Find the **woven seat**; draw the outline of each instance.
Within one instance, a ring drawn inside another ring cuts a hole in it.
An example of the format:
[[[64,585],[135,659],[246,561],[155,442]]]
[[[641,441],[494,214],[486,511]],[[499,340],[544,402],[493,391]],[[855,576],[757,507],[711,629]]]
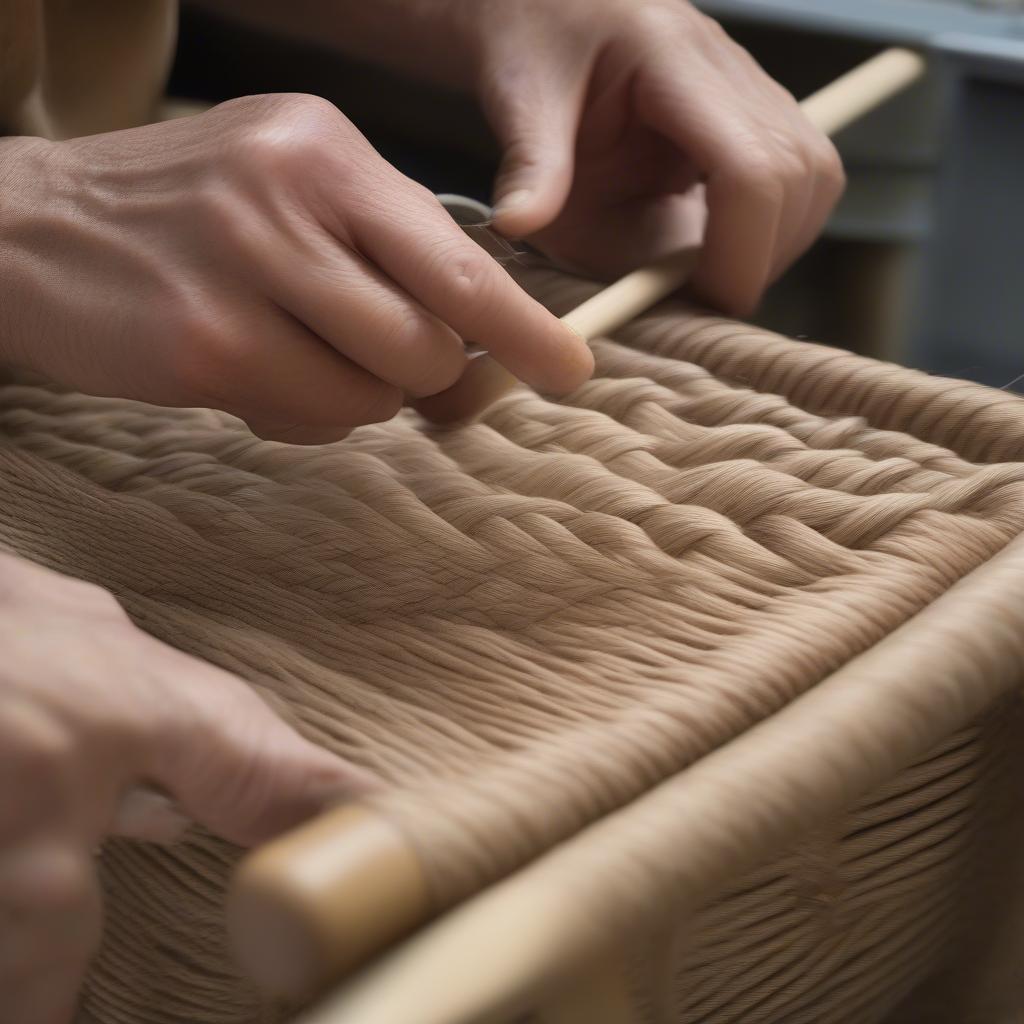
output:
[[[1021,776],[1016,692],[1024,671],[1024,402],[1013,396],[796,342],[668,302],[611,340],[595,342],[596,378],[559,404],[522,389],[502,399],[471,427],[429,429],[412,412],[319,450],[259,441],[227,415],[89,398],[16,382],[0,391],[0,543],[14,552],[110,588],[147,632],[242,675],[309,737],[383,776],[390,785],[368,804],[406,837],[425,874],[432,918],[509,884],[549,884],[582,915],[587,962],[615,961],[622,1006],[603,1000],[605,1019],[660,1022],[946,1020],[994,1020],[1016,1008],[999,981],[1016,932],[1003,880],[1017,848],[1008,827]],[[100,1024],[243,1024],[288,1020],[289,1009],[262,998],[230,965],[223,928],[223,892],[238,851],[198,833],[172,849],[111,841],[100,860],[109,909],[105,944],[89,979],[84,1005]],[[502,1020],[548,1007],[548,1019],[599,1019],[540,980]],[[570,308],[591,286],[545,271],[525,271],[527,285],[556,311]],[[386,965],[359,977],[338,1018],[370,1003]],[[449,987],[459,988],[464,965],[452,964]]]

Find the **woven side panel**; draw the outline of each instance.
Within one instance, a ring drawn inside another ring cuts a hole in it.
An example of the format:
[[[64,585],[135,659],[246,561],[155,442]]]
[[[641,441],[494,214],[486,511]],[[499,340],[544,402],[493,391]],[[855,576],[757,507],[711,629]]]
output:
[[[1020,809],[1023,794],[1019,750],[1024,736],[1018,699],[950,738],[929,756],[871,794],[840,820],[823,823],[786,855],[737,880],[707,908],[640,952],[633,974],[636,1003],[645,1022],[785,1024],[867,1024],[888,1019],[897,1005],[907,1007],[898,1021],[937,1019],[902,1002],[923,982],[937,973],[945,974],[965,957],[964,938],[969,928],[994,922],[977,919],[980,911],[991,916],[997,909],[978,900],[987,885],[994,884],[991,848],[1002,819]],[[1024,956],[1024,936],[1017,935],[1017,953]]]
[[[394,782],[379,804],[420,848],[438,909],[486,885],[758,722],[882,637],[995,552],[1024,527],[1024,465],[971,463],[955,452],[1001,451],[1020,400],[974,387],[965,395],[961,434],[900,434],[877,408],[871,422],[838,408],[827,416],[795,401],[793,373],[772,393],[778,365],[819,364],[822,351],[742,328],[714,322],[715,344],[707,345],[708,321],[676,309],[632,330],[636,349],[599,341],[597,377],[560,405],[523,392],[505,398],[471,429],[430,432],[410,414],[324,450],[299,450],[256,440],[227,417],[54,394],[42,388],[10,386],[0,394],[0,470],[7,504],[0,508],[0,542],[30,558],[109,586],[149,632],[243,675],[313,738]],[[234,852],[204,836],[170,852],[113,843],[103,860],[111,902],[108,944],[91,981],[90,1004],[99,1021],[224,1022],[278,1019],[235,978],[223,955],[219,898]],[[776,353],[746,384],[675,355],[707,361],[762,344]],[[887,386],[923,408],[934,400],[934,381],[885,367]],[[829,352],[829,382],[869,374],[876,365]]]

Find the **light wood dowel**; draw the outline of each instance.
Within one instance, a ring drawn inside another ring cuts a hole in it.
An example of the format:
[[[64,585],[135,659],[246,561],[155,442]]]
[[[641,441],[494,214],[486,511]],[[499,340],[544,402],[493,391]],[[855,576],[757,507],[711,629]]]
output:
[[[900,48],[893,48],[884,51],[804,99],[800,105],[807,118],[828,136],[834,135],[923,76],[927,64],[920,54]]]
[[[602,290],[562,317],[562,321],[576,330],[589,340],[612,331],[628,322],[674,291],[688,279],[696,265],[700,252],[699,248],[690,248],[670,255],[657,262],[629,274]]]
[[[240,963],[266,992],[293,999],[309,998],[329,979],[339,977],[419,923],[428,912],[427,888],[415,853],[393,826],[378,815],[356,804],[334,809],[256,850],[243,861],[235,876],[228,900],[228,922],[233,946]]]

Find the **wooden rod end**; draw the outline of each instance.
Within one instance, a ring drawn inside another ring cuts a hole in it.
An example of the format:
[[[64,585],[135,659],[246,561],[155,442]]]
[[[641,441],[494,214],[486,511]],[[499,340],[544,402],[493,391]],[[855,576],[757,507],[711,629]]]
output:
[[[391,823],[368,808],[349,804],[327,813],[253,851],[239,864],[227,900],[228,929],[235,955],[244,972],[267,994],[297,1000],[306,1000],[423,922],[430,910],[426,882],[415,852]]]

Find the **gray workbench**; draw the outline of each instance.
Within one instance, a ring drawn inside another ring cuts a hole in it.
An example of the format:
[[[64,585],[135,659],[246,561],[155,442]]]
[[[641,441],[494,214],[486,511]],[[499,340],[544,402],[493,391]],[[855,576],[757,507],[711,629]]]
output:
[[[850,187],[829,228],[831,238],[877,244],[878,260],[891,263],[894,246],[909,255],[899,262],[903,308],[880,353],[935,372],[958,374],[1001,387],[1024,372],[1024,169],[1024,9],[1006,10],[947,0],[697,0],[700,7],[731,27],[758,26],[793,34],[793,46],[799,54],[800,39],[832,38],[868,48],[898,43],[916,47],[932,55],[929,80],[847,132],[838,140],[850,173]],[[808,44],[804,55],[813,63],[816,46]],[[900,304],[891,295],[885,300],[891,307]]]

